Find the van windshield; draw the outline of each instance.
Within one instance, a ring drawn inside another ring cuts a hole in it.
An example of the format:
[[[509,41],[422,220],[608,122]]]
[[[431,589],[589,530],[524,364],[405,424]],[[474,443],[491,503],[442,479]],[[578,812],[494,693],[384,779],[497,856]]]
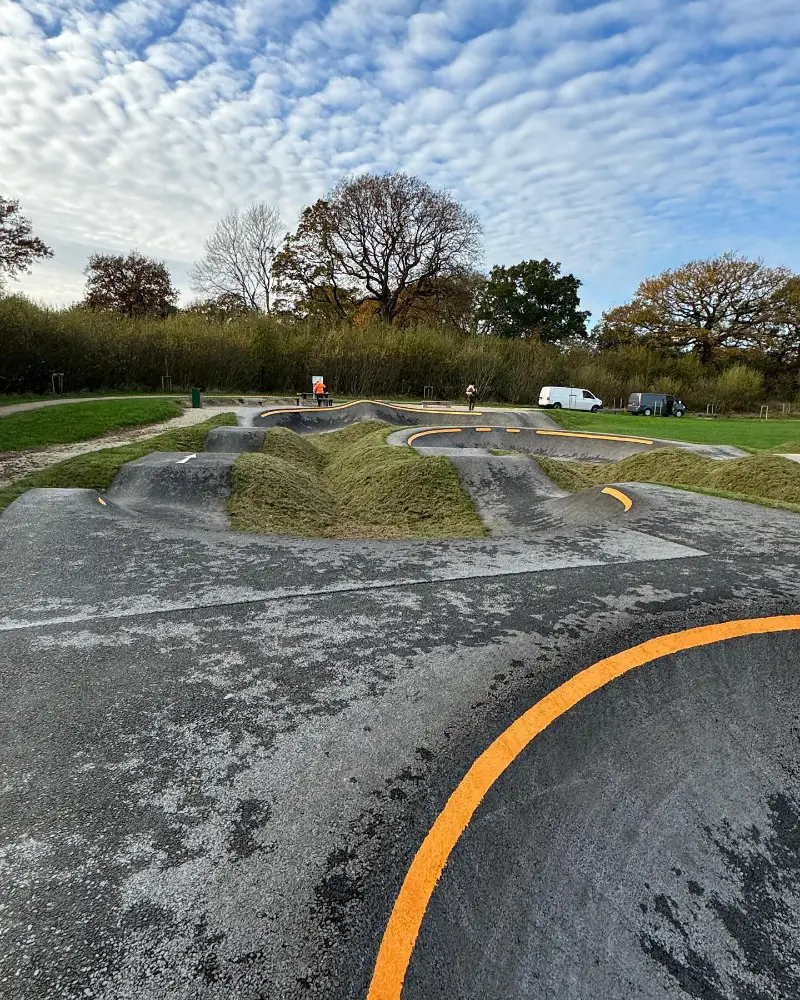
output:
[[[640,393],[631,393],[629,397],[628,404],[638,404],[640,400]]]

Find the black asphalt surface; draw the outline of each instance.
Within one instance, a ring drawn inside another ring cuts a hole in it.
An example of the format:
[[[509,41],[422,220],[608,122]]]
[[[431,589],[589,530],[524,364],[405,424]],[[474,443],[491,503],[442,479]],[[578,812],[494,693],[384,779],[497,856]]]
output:
[[[559,515],[567,512],[563,503],[552,505],[546,501],[569,496],[541,471],[541,467],[524,455],[492,455],[481,449],[439,449],[426,447],[421,454],[445,454],[457,469],[463,485],[473,499],[478,513],[493,535],[503,537],[529,534],[535,523],[540,523],[543,515],[554,505]],[[619,516],[621,509],[616,500],[607,506],[613,516]]]
[[[798,633],[744,638],[667,657],[621,678],[585,701],[543,733],[495,785],[458,846],[431,905],[402,996],[408,1000],[434,996],[467,998],[592,997],[703,998],[800,997],[800,840],[798,714],[797,707]]]
[[[213,452],[198,453],[153,452],[123,466],[107,492],[107,498],[118,510],[141,514],[167,522],[224,529],[228,528],[227,503],[231,489],[231,470],[237,454]]]
[[[479,427],[471,420],[472,426],[434,428],[414,429],[395,432],[391,439],[394,444],[410,443],[422,453],[429,449],[453,452],[454,456],[464,449],[516,451],[526,454],[540,454],[552,457],[591,462],[614,461],[668,447],[676,447],[715,459],[742,457],[745,453],[729,446],[695,444],[648,438],[645,431],[641,437],[564,430],[551,423],[541,424],[517,425],[511,413],[504,413],[507,425],[495,426],[489,421]],[[539,415],[539,420],[550,420],[545,415]]]
[[[103,505],[92,490],[29,491],[0,517],[0,870],[0,995],[5,999],[365,998],[388,914],[420,842],[472,761],[521,713],[581,669],[644,640],[692,626],[800,611],[800,516],[654,486],[620,484],[632,507],[598,491],[565,498],[510,457],[484,476],[486,504],[497,513],[496,536],[477,541],[398,543],[293,540],[235,534],[204,518],[220,501],[220,472],[233,450],[179,464],[181,456],[163,456],[119,481]],[[685,998],[740,1000],[797,997],[800,874],[798,631],[726,642],[661,658],[588,697],[541,734],[494,785],[456,847],[424,919],[402,997],[410,998]],[[195,518],[183,471],[207,463],[209,485]],[[530,486],[529,516],[511,509],[515,477],[519,510]],[[183,513],[168,520],[170,502]]]
[[[365,420],[378,420],[401,426],[473,426],[479,419],[482,424],[505,427],[508,422],[520,427],[544,427],[556,429],[558,425],[542,410],[527,410],[477,409],[471,413],[465,410],[396,405],[377,401],[359,401],[330,407],[280,407],[262,411],[241,411],[241,418],[246,426],[259,427],[285,426],[299,433],[319,432]]]
[[[237,453],[262,451],[267,429],[222,426],[212,429],[207,436],[204,451],[214,453]]]

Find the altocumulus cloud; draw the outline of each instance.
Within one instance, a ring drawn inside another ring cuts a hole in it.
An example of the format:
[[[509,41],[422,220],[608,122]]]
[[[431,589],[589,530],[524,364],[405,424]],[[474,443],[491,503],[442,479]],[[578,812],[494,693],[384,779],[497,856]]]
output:
[[[32,296],[63,304],[81,295],[84,258],[94,250],[139,250],[165,258],[186,291],[186,271],[215,220],[226,211],[260,198],[277,205],[288,222],[347,171],[404,169],[451,190],[484,220],[487,265],[547,255],[585,279],[587,305],[596,312],[628,295],[639,278],[659,268],[731,248],[800,269],[796,233],[800,228],[800,16],[794,0],[226,0],[0,0],[0,191],[21,199],[37,230],[58,252],[21,285]]]

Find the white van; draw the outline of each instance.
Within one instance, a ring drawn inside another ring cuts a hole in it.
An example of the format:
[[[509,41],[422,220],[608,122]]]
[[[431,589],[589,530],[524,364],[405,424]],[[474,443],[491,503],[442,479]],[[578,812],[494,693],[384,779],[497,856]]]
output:
[[[603,401],[586,389],[572,387],[554,386],[546,386],[541,389],[538,406],[545,408],[582,410],[596,412],[603,407]]]

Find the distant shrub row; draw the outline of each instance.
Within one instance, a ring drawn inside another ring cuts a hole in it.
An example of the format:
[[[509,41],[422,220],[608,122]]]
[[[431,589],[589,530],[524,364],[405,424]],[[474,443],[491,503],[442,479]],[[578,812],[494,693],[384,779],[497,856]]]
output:
[[[726,409],[749,409],[765,396],[792,400],[797,390],[793,377],[765,380],[763,372],[737,361],[719,371],[703,367],[694,354],[666,357],[637,345],[598,351],[587,345],[562,349],[532,341],[467,335],[428,328],[397,329],[377,326],[337,328],[259,316],[246,316],[226,322],[181,313],[164,319],[136,320],[78,309],[56,310],[41,308],[20,297],[0,298],[0,393],[49,391],[51,372],[64,372],[64,391],[161,388],[161,375],[170,374],[174,388],[198,387],[226,392],[286,393],[309,387],[311,375],[321,374],[335,394],[353,396],[422,396],[425,386],[432,386],[435,398],[460,398],[469,382],[477,383],[482,400],[522,404],[536,403],[541,385],[573,385],[591,388],[607,405],[635,390],[667,391],[681,396],[690,407],[704,409],[709,402]]]

